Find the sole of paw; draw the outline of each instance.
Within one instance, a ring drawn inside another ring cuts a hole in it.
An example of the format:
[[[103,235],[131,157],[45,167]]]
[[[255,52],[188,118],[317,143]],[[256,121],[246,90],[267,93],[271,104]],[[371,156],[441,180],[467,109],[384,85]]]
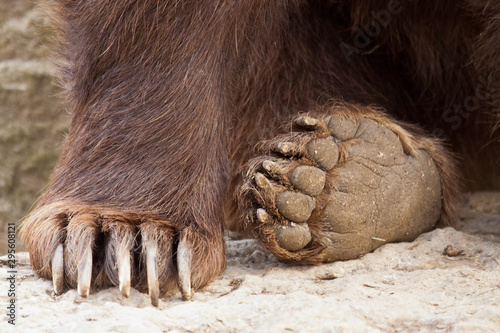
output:
[[[251,161],[245,184],[241,192],[250,204],[247,213],[248,219],[265,246],[281,260],[302,263],[326,262],[356,258],[388,242],[411,240],[434,226],[440,217],[441,209],[441,189],[440,176],[435,164],[426,151],[419,149],[410,149],[402,143],[401,137],[406,132],[394,133],[395,124],[387,125],[367,117],[347,117],[333,115],[322,118],[300,117],[293,123],[296,131],[276,137],[263,145],[268,153],[258,157]]]

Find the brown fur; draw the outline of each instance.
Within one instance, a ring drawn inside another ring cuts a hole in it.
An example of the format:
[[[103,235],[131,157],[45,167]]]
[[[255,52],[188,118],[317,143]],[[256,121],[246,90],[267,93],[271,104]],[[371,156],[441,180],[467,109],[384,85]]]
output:
[[[104,0],[82,1],[58,0],[49,6],[61,43],[60,80],[66,91],[67,107],[72,116],[64,151],[38,207],[24,223],[24,233],[34,269],[43,276],[50,277],[50,259],[57,244],[66,237],[68,220],[93,215],[92,223],[111,220],[125,223],[151,237],[157,232],[142,225],[153,225],[170,230],[164,234],[174,237],[183,231],[189,233],[195,242],[195,287],[201,286],[215,277],[224,266],[223,220],[235,231],[243,228],[234,194],[242,176],[242,166],[255,154],[253,147],[261,141],[273,138],[300,112],[316,113],[334,101],[343,101],[347,112],[359,112],[381,120],[403,134],[407,147],[423,147],[429,151],[441,171],[444,203],[442,225],[453,224],[455,198],[460,186],[453,160],[445,145],[460,156],[458,167],[470,188],[489,188],[500,185],[498,174],[499,143],[498,126],[500,107],[499,4],[484,0],[440,1],[399,1],[400,10],[370,41],[368,45],[347,56],[341,45],[352,44],[357,32],[372,21],[372,11],[377,13],[395,5],[392,1],[359,0],[347,1],[263,1],[259,0],[215,2]],[[473,111],[455,111],[454,104],[463,105],[467,97],[476,96],[478,88],[484,97]],[[117,281],[110,271],[103,284]],[[444,145],[432,138],[434,134],[445,140]]]

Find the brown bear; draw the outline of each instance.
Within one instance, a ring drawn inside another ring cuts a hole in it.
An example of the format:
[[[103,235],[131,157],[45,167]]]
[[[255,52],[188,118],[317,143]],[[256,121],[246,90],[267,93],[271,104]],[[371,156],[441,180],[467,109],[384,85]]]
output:
[[[45,193],[22,225],[33,268],[41,277],[52,278],[56,294],[76,286],[80,295],[87,296],[90,289],[115,285],[128,297],[131,287],[148,291],[155,306],[161,293],[178,285],[185,300],[213,279],[225,268],[224,229],[228,228],[259,239],[280,260],[297,264],[312,264],[356,258],[388,242],[409,241],[435,226],[455,226],[460,178],[469,189],[499,188],[499,170],[500,50],[500,3],[488,0],[402,0],[258,1],[56,0],[48,5],[60,41],[60,78],[71,120],[63,152]]]

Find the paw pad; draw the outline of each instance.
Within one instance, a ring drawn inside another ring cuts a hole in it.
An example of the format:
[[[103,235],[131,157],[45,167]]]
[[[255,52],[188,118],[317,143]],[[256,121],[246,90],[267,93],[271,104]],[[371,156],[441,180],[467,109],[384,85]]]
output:
[[[406,149],[403,142],[411,142],[411,136],[387,119],[380,123],[380,119],[362,115],[345,117],[335,114],[324,118],[300,117],[295,121],[294,132],[281,135],[266,143],[270,154],[264,158],[256,158],[251,170],[254,176],[250,194],[253,198],[252,214],[259,222],[255,224],[263,244],[281,260],[305,263],[311,263],[315,260],[324,262],[356,258],[387,242],[413,239],[422,232],[430,229],[437,221],[441,212],[440,178],[434,162],[423,148],[413,152]],[[341,151],[343,157],[339,163]]]
[[[276,194],[276,205],[280,213],[286,218],[291,221],[299,223],[306,222],[309,218],[311,214],[314,209],[316,204],[315,199],[307,195],[297,192],[292,192],[287,191]]]

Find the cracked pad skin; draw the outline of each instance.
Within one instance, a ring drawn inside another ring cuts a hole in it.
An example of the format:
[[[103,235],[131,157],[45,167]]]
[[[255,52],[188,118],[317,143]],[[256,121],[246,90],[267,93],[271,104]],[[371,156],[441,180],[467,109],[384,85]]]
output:
[[[326,262],[356,258],[388,242],[411,241],[423,232],[432,229],[439,220],[442,209],[441,199],[442,193],[440,175],[435,163],[425,149],[412,147],[400,140],[403,135],[411,142],[410,135],[397,125],[383,118],[361,116],[357,117],[334,114],[320,119],[307,116],[294,120],[298,132],[279,136],[265,143],[270,155],[257,158],[251,162],[249,174],[257,175],[258,183],[249,178],[241,190],[259,211],[253,220],[250,212],[248,217],[266,246],[282,260],[290,262],[315,260]]]

